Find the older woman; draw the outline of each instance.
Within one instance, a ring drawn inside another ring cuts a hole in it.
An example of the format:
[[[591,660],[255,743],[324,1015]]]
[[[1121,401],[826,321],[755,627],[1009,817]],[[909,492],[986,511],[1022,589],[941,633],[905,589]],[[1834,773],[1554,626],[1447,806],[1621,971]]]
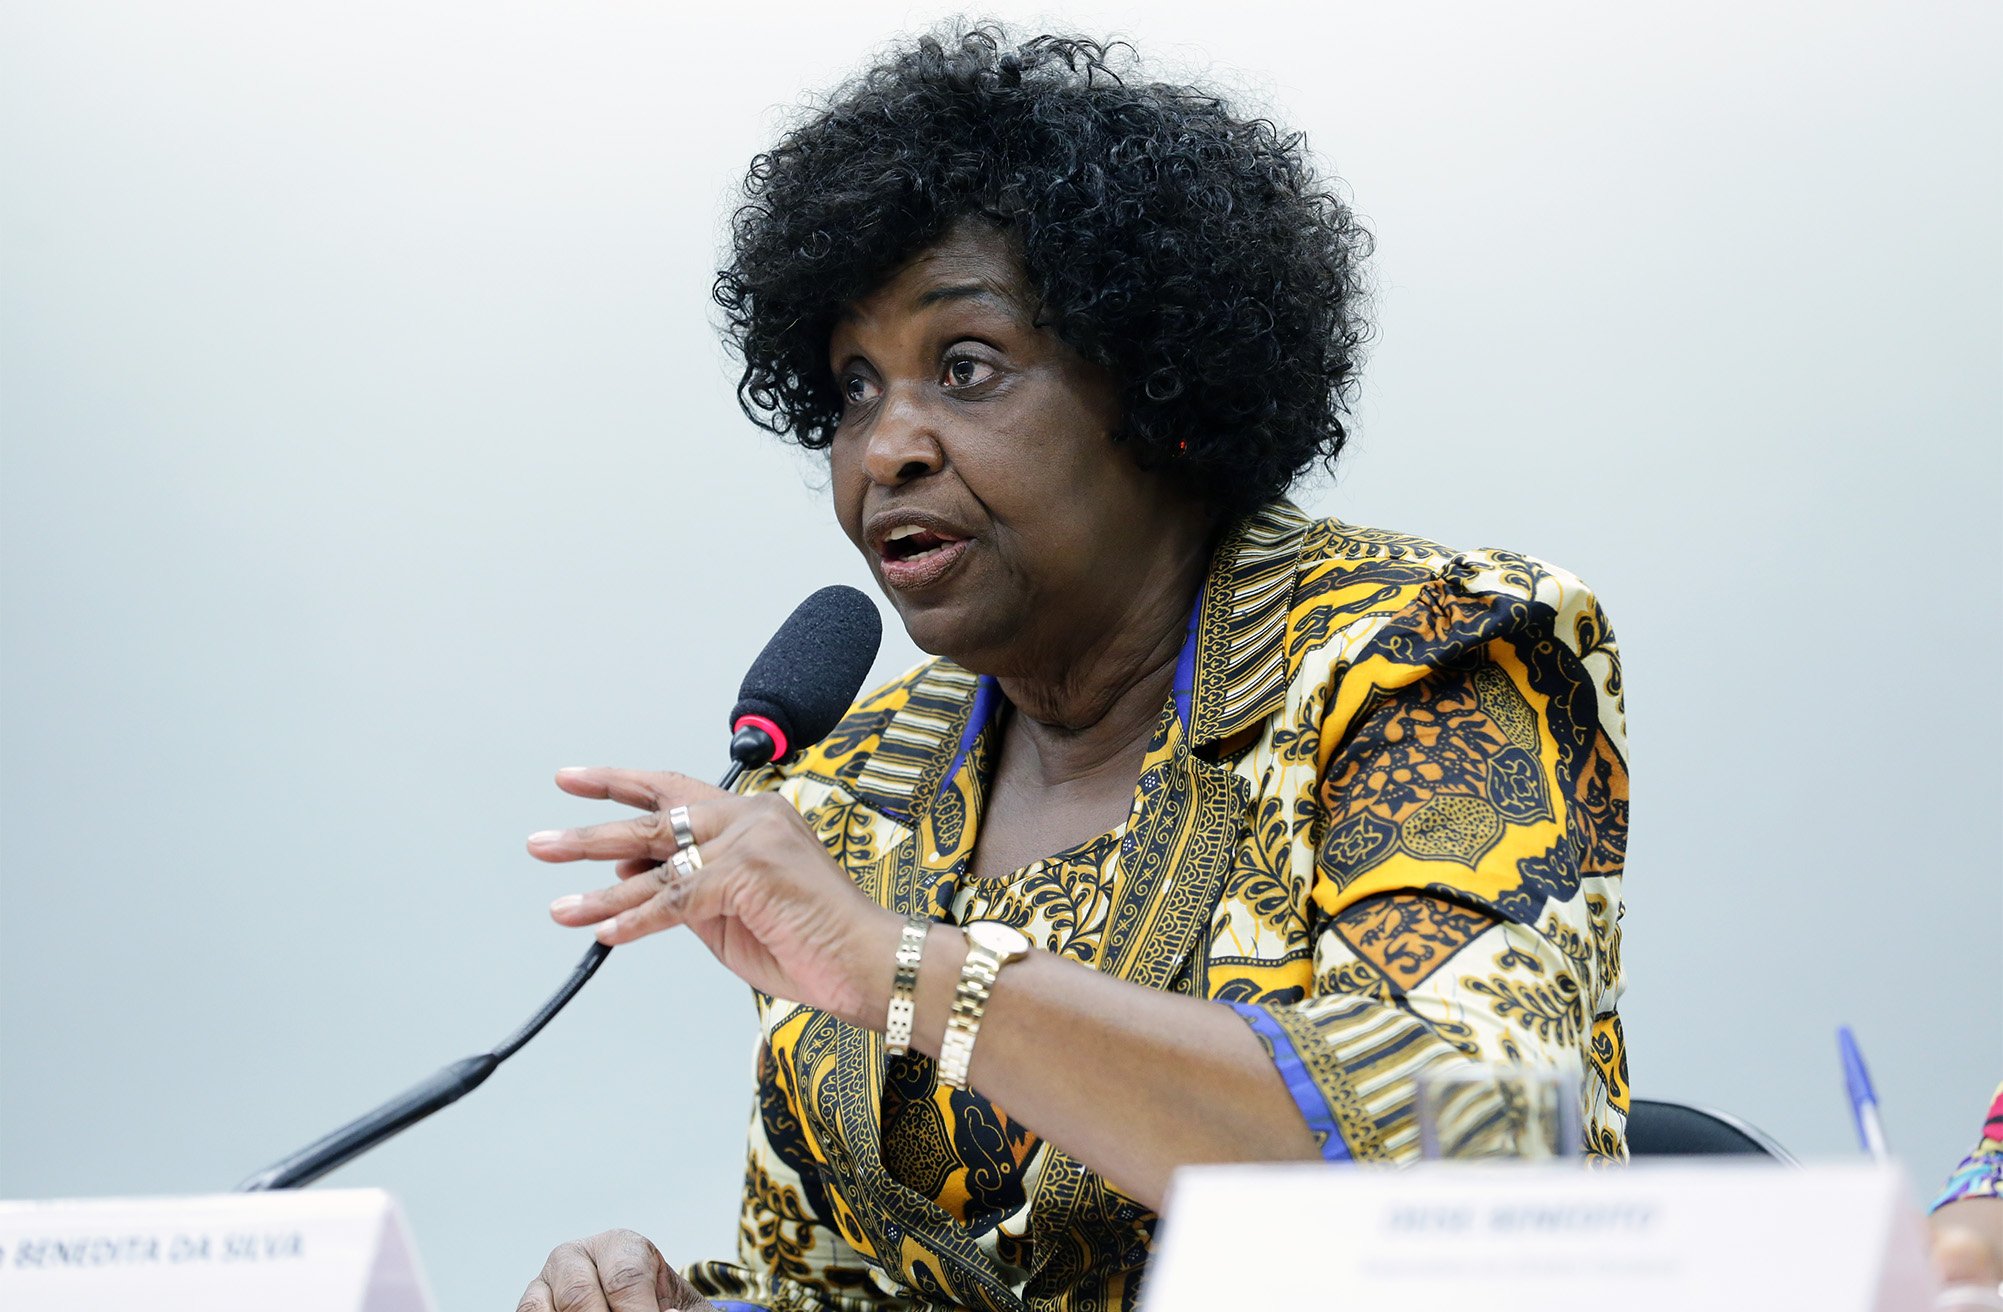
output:
[[[1299,141],[1192,88],[1142,83],[1095,43],[976,30],[900,52],[854,81],[753,165],[717,295],[745,361],[741,399],[762,424],[828,454],[835,514],[930,661],[861,701],[827,740],[748,779],[739,797],[680,776],[593,768],[560,775],[565,791],[641,807],[642,817],[533,837],[539,858],[617,861],[617,885],[557,900],[552,914],[613,944],[684,925],[755,991],[763,1030],[737,1261],[671,1271],[650,1243],[622,1231],[556,1249],[521,1306],[563,1310],[705,1305],[827,1309],[1132,1307],[1169,1174],[1184,1163],[1310,1159],[1396,1161],[1415,1155],[1414,1076],[1484,1062],[1581,1066],[1587,1152],[1622,1158],[1626,1076],[1618,1014],[1620,881],[1627,817],[1620,674],[1610,632],[1591,594],[1571,575],[1515,553],[1451,551],[1411,537],[1307,518],[1281,498],[1299,474],[1337,454],[1362,329],[1358,265],[1368,238],[1313,172]],[[1507,1110],[1495,1095],[1463,1109],[1468,1134],[1506,1134]]]

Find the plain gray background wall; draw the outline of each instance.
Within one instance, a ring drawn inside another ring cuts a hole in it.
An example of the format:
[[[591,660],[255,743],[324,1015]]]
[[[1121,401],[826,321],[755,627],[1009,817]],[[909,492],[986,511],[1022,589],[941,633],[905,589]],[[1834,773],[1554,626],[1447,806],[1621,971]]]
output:
[[[586,946],[543,914],[577,879],[523,854],[528,831],[610,812],[557,794],[552,769],[592,761],[716,770],[741,665],[801,594],[866,575],[824,510],[813,468],[740,418],[706,297],[731,188],[791,104],[942,11],[898,6],[16,2],[0,30],[0,547],[0,947],[0,1194],[16,1197],[217,1190],[517,1024]],[[1626,652],[1636,816],[1629,877],[1627,1013],[1636,1090],[1734,1108],[1807,1155],[1854,1152],[1831,1034],[1854,1023],[1874,1063],[1892,1136],[1927,1188],[1959,1157],[2003,1064],[1995,540],[2003,290],[1997,7],[1990,3],[1274,5],[1078,5],[1050,25],[1129,35],[1164,73],[1207,76],[1305,130],[1379,235],[1380,332],[1345,469],[1301,495],[1310,508],[1457,543],[1513,546],[1566,564],[1599,588]],[[628,1224],[680,1259],[730,1251],[753,1031],[745,992],[687,938],[622,948],[567,1015],[474,1098],[331,1179],[400,1194],[445,1307],[506,1307],[557,1240]],[[885,673],[916,656],[895,634]]]

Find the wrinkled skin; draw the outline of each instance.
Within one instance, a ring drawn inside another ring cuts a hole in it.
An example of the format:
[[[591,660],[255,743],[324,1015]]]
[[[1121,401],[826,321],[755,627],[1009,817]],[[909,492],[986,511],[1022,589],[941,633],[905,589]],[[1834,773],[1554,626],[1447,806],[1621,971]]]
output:
[[[663,1312],[667,1309],[699,1309],[711,1305],[670,1268],[654,1245],[636,1232],[615,1230],[557,1246],[521,1298],[516,1312]]]

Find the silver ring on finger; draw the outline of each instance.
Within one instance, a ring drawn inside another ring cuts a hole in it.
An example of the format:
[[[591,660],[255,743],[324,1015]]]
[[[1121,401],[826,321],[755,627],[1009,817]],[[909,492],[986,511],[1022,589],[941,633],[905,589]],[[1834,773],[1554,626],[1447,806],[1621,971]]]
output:
[[[689,809],[686,805],[679,805],[670,809],[667,816],[677,848],[693,850],[696,844],[696,839],[692,827]]]
[[[674,878],[669,881],[670,885],[690,880],[698,868],[690,855],[694,848],[679,849],[670,855],[669,863],[674,872]]]

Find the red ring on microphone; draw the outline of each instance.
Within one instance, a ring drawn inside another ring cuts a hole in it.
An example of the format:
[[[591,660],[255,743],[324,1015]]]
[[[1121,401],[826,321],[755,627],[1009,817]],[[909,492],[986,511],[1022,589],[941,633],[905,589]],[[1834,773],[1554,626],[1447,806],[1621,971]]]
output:
[[[784,732],[777,723],[770,719],[756,714],[747,714],[739,717],[733,726],[733,733],[749,728],[755,728],[763,731],[771,738],[774,744],[773,760],[780,760],[788,754],[788,742]]]

